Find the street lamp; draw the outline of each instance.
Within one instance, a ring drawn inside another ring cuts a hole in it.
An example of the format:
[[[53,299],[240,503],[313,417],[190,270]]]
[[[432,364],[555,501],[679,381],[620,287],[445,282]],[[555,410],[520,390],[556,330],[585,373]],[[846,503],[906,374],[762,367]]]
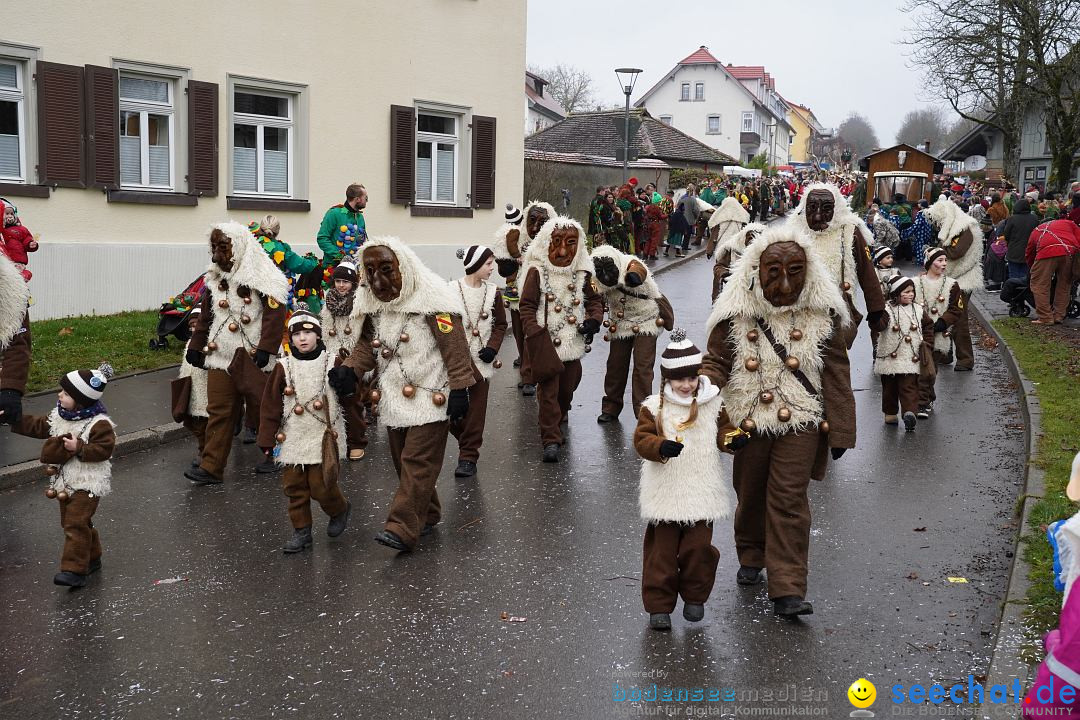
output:
[[[629,119],[630,99],[639,74],[643,71],[636,68],[617,68],[615,71],[621,87],[625,95],[624,132],[623,181],[628,182],[629,131]]]

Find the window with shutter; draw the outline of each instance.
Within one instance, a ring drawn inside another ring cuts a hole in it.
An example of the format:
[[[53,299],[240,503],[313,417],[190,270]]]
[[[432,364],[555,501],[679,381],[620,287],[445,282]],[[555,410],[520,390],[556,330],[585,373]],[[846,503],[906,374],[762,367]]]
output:
[[[188,102],[188,192],[193,195],[216,196],[218,192],[218,84],[191,80],[187,82]]]
[[[118,88],[118,71],[112,68],[89,65],[85,67],[85,79],[87,122],[87,177],[91,186],[113,189],[118,187],[120,179],[120,139],[116,124],[119,111]]]
[[[0,181],[21,183],[26,181],[26,94],[25,87],[26,65],[23,61],[0,58]]]
[[[286,198],[292,196],[292,150],[293,146],[295,95],[274,93],[259,89],[238,86],[233,91],[233,147],[232,152],[233,174],[233,193],[237,195],[254,194]]]
[[[126,74],[119,75],[119,147],[121,178],[124,187],[136,189],[169,190],[173,189],[175,160],[174,83],[168,78]]]
[[[414,202],[415,196],[417,168],[416,155],[418,149],[416,141],[416,113],[412,107],[391,105],[390,156],[390,203],[409,205]]]
[[[42,184],[81,188],[86,188],[84,88],[84,71],[82,67],[41,61],[36,64],[36,78],[38,105],[39,153],[39,176]]]
[[[480,209],[490,209],[495,207],[496,132],[496,118],[484,116],[474,115],[472,131],[472,207]]]

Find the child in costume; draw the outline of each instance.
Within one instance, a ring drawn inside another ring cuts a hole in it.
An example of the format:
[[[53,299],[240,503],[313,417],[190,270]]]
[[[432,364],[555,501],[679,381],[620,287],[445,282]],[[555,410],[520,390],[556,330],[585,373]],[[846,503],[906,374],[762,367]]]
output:
[[[355,293],[359,282],[358,270],[353,260],[347,257],[334,270],[332,276],[333,284],[326,292],[320,316],[327,351],[333,359],[334,367],[338,366],[350,355],[358,340],[365,317],[354,312]],[[368,442],[367,433],[367,423],[364,418],[362,398],[368,397],[366,392],[360,392],[347,398],[342,398],[342,409],[345,423],[349,461],[356,461],[364,458]]]
[[[883,296],[888,296],[888,284],[892,277],[901,274],[899,270],[894,267],[895,261],[893,250],[885,245],[876,249],[873,254],[873,261],[876,273],[879,279]]]
[[[102,550],[100,539],[92,520],[101,497],[110,493],[111,485],[111,458],[116,440],[114,425],[100,399],[113,372],[111,366],[103,364],[96,370],[75,370],[61,377],[57,405],[48,416],[23,415],[12,430],[18,434],[45,440],[40,457],[52,479],[45,495],[58,500],[65,541],[59,573],[54,576],[54,584],[71,587],[83,587],[88,575],[100,569]]]
[[[699,376],[703,353],[689,341],[681,327],[671,332],[671,341],[661,356],[661,382],[659,392],[646,398],[639,412],[633,445],[642,459],[639,500],[641,518],[647,522],[643,553],[642,599],[653,630],[671,630],[670,615],[680,594],[684,598],[683,617],[695,623],[704,617],[704,607],[713,586],[720,553],[711,543],[714,522],[731,516],[735,502],[725,467],[721,462],[721,452],[743,446],[747,435],[731,426],[718,389],[707,377]]]
[[[874,356],[874,372],[880,376],[882,387],[882,407],[886,424],[897,425],[901,413],[906,432],[914,432],[917,420],[916,412],[919,408],[919,377],[924,363],[929,362],[928,349],[934,345],[934,327],[923,305],[915,302],[915,282],[910,278],[899,275],[890,280],[886,309],[887,323],[880,332]]]
[[[38,251],[39,244],[31,232],[23,226],[18,216],[17,208],[7,200],[2,200],[0,204],[3,213],[2,230],[0,230],[0,237],[6,253],[22,274],[25,281],[29,282],[33,274],[27,269],[28,259],[28,253]]]
[[[469,389],[469,408],[463,422],[450,425],[450,432],[458,440],[459,458],[454,477],[474,477],[484,432],[490,379],[501,364],[496,358],[506,332],[507,324],[504,302],[499,288],[488,281],[495,267],[494,255],[490,248],[475,245],[466,250],[458,250],[458,257],[464,261],[466,277],[450,282],[451,291],[459,296],[461,301],[461,316],[473,361],[475,382]]]
[[[926,251],[925,271],[915,282],[915,301],[927,308],[933,323],[934,336],[932,351],[932,364],[920,374],[919,387],[919,408],[916,414],[919,419],[929,418],[936,398],[935,387],[937,368],[953,362],[953,345],[951,329],[961,315],[962,293],[958,282],[946,274],[948,260],[944,248],[933,247]]]
[[[283,466],[282,483],[285,494],[289,499],[289,516],[295,532],[282,548],[287,555],[299,552],[312,545],[311,498],[315,499],[330,518],[326,533],[330,538],[341,536],[347,525],[352,506],[342,494],[337,477],[325,477],[324,436],[329,432],[339,456],[345,452],[345,430],[341,407],[336,394],[330,391],[328,375],[334,361],[322,341],[322,328],[318,317],[301,309],[289,319],[290,353],[277,362],[266,385],[261,404],[259,444],[266,452],[273,448],[277,462]]]
[[[192,463],[193,468],[199,466],[206,438],[206,426],[208,418],[207,407],[207,369],[193,366],[187,359],[186,352],[191,346],[190,338],[185,349],[177,379],[172,382],[177,389],[174,393],[173,418],[191,432],[196,439],[198,452]],[[189,315],[188,322],[192,332],[202,311],[200,306],[195,306]],[[189,379],[190,387],[185,390],[181,390]]]

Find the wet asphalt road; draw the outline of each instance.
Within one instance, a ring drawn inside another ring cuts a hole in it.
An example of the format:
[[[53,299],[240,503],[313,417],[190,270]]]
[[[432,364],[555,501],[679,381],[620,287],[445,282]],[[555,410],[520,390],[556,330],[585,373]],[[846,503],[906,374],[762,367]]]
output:
[[[717,527],[714,543],[722,550],[718,579],[703,623],[690,625],[676,611],[672,633],[649,632],[638,594],[643,526],[637,516],[637,466],[628,409],[620,426],[597,426],[606,349],[598,341],[576,399],[563,463],[542,465],[533,400],[519,398],[509,358],[496,378],[478,479],[455,482],[452,438],[440,485],[445,520],[413,555],[398,555],[372,542],[396,483],[383,435],[378,432],[364,462],[350,464],[342,484],[354,507],[350,529],[334,542],[325,537],[325,517],[316,517],[314,550],[287,558],[278,550],[290,531],[278,479],[252,475],[253,447],[237,448],[225,486],[192,489],[181,475],[194,447],[186,441],[122,458],[114,467],[114,494],[103,500],[96,519],[105,547],[104,568],[83,590],[71,592],[52,586],[62,541],[56,507],[36,485],[0,494],[0,717],[40,718],[491,717],[623,717],[643,714],[643,707],[613,701],[613,684],[730,689],[736,701],[689,704],[699,713],[733,717],[737,706],[785,706],[765,693],[813,695],[794,704],[846,718],[848,685],[863,675],[878,686],[877,715],[888,714],[889,685],[954,681],[986,672],[1009,561],[1012,510],[1022,476],[1022,422],[1005,368],[995,354],[979,349],[976,373],[941,373],[939,412],[910,436],[881,424],[879,387],[871,371],[869,338],[864,326],[853,351],[860,445],[831,467],[827,480],[811,485],[813,521],[809,586],[816,613],[795,624],[773,617],[764,586],[738,589],[730,521]],[[658,276],[682,324],[702,347],[710,277],[704,259]],[[668,703],[663,709],[687,718],[688,703]],[[153,581],[176,576],[186,581],[158,586]],[[525,621],[501,622],[503,611]]]

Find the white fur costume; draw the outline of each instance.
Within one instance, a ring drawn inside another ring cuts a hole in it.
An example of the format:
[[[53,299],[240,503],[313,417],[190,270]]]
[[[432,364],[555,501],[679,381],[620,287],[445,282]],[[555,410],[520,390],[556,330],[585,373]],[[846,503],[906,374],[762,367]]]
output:
[[[203,368],[197,368],[188,363],[186,357],[186,350],[190,348],[190,339],[185,348],[185,353],[183,357],[178,375],[179,378],[191,377],[191,391],[187,414],[196,418],[208,418],[207,405],[207,370]]]
[[[346,436],[343,415],[335,392],[330,389],[327,378],[334,361],[334,356],[325,350],[319,357],[309,360],[300,360],[288,354],[277,361],[285,370],[286,385],[294,390],[292,395],[284,397],[282,422],[279,431],[285,434],[285,440],[279,444],[279,452],[275,460],[281,465],[306,465],[323,463],[322,446],[328,410],[333,429],[337,432],[337,442],[339,457],[344,457],[346,452]],[[322,410],[316,410],[312,404],[319,399],[327,403]],[[304,413],[297,415],[293,410],[298,405],[304,406]]]
[[[111,492],[111,461],[86,462],[76,457],[72,457],[59,467],[59,472],[51,478],[51,489],[70,492],[81,490],[87,491],[97,496],[105,496]],[[54,408],[48,416],[51,437],[61,437],[68,434],[87,443],[94,426],[103,421],[114,428],[116,424],[105,414],[100,414],[87,419],[77,420],[66,420],[59,415],[58,409]]]
[[[607,245],[595,247],[590,256],[594,259],[600,257],[607,257],[612,259],[618,272],[619,282],[614,286],[606,286],[597,275],[593,276],[597,287],[608,306],[609,325],[617,329],[608,328],[607,335],[612,339],[632,338],[639,335],[646,336],[658,336],[662,328],[657,300],[661,297],[661,293],[655,281],[642,262],[637,261],[645,271],[645,280],[640,286],[628,287],[624,283],[629,263],[637,258]],[[621,311],[622,317],[617,316]]]
[[[726,197],[721,203],[718,210],[711,215],[708,222],[708,229],[720,226],[719,234],[715,244],[715,257],[718,262],[724,248],[729,246],[730,242],[736,237],[740,235],[742,230],[750,223],[750,217],[748,211],[733,197]]]
[[[457,304],[454,311],[461,315],[466,338],[469,344],[474,365],[484,379],[490,379],[494,373],[493,365],[479,359],[479,352],[488,344],[494,327],[493,312],[495,298],[498,290],[497,285],[484,281],[479,288],[470,287],[463,280],[459,279],[448,283],[452,293],[457,295]],[[471,331],[475,327],[479,332],[479,336],[474,336]]]
[[[914,302],[907,306],[897,305],[890,301],[886,306],[886,314],[889,319],[889,325],[878,335],[873,371],[879,375],[918,374],[920,370],[919,347],[923,340],[921,322],[924,312],[923,305]]]
[[[352,313],[348,316],[333,316],[325,301],[320,311],[320,321],[322,325],[322,331],[323,341],[329,355],[343,358],[348,357],[360,336],[365,317]]]
[[[28,287],[19,271],[7,256],[0,252],[0,350],[6,347],[21,328],[29,299],[29,292]]]
[[[924,275],[914,279],[915,287],[915,301],[927,309],[933,321],[942,317],[948,309],[950,296],[953,288],[958,283],[955,279],[946,275],[937,280]],[[934,341],[934,350],[940,353],[948,355],[953,352],[953,344],[951,336],[947,336],[942,332],[935,332]]]
[[[946,272],[948,276],[956,279],[963,291],[970,292],[983,286],[982,256],[983,252],[981,240],[983,236],[979,221],[967,214],[955,203],[948,199],[939,199],[926,211],[928,218],[937,229],[938,246],[945,248],[956,245],[961,234],[966,230],[971,230],[973,241],[970,247],[960,258],[948,261]]]
[[[785,224],[810,238],[815,253],[823,262],[830,275],[838,286],[846,282],[851,289],[858,285],[858,276],[853,254],[854,233],[856,229],[860,230],[864,240],[868,242],[874,237],[862,220],[850,210],[843,196],[835,185],[824,183],[813,183],[805,188],[796,212]],[[823,190],[830,193],[834,200],[834,214],[826,229],[819,231],[812,230],[807,223],[806,206],[810,194],[816,190]]]

